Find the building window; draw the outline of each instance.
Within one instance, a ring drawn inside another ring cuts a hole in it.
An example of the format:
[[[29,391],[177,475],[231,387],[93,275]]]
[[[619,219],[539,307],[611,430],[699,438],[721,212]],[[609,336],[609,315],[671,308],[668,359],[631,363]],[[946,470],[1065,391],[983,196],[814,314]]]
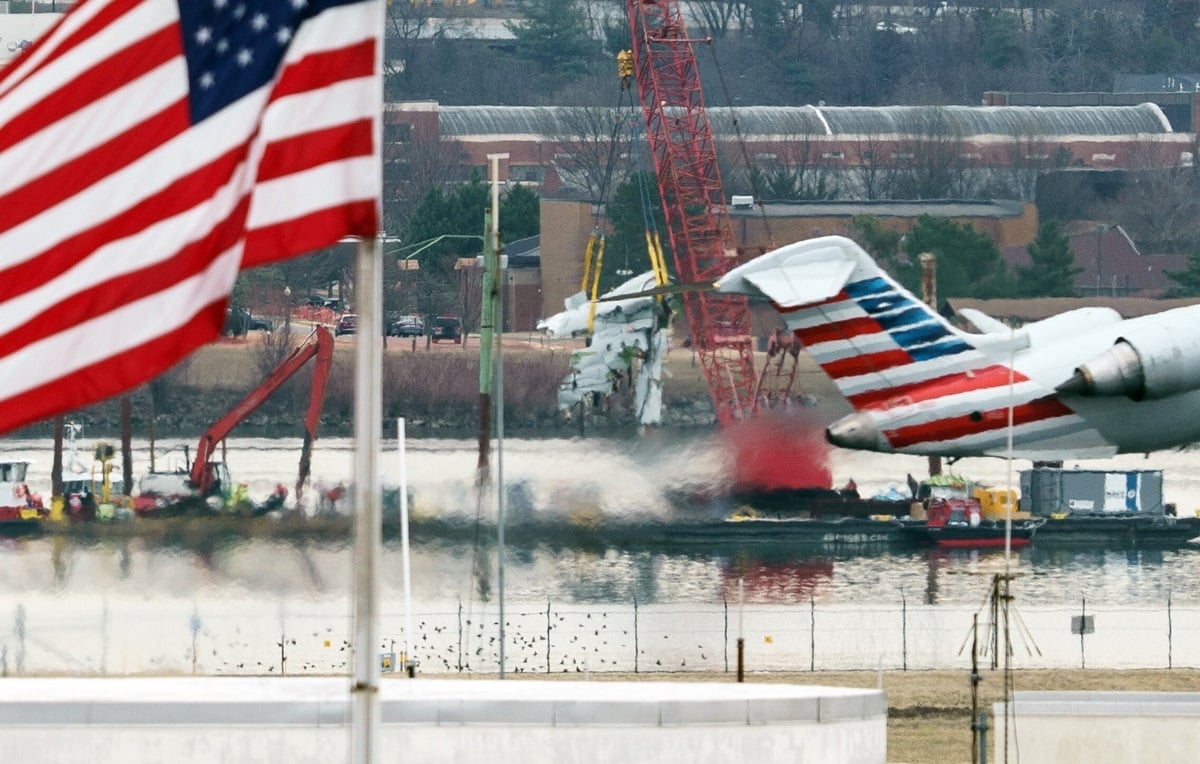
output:
[[[408,143],[411,139],[413,126],[410,124],[385,124],[385,143]]]
[[[508,180],[515,182],[538,183],[543,182],[545,175],[545,167],[538,165],[515,165],[509,164]]]

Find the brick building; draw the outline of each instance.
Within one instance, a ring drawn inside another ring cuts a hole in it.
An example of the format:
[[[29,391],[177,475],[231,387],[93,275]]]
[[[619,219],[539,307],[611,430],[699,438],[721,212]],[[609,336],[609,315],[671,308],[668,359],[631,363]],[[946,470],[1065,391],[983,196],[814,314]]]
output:
[[[950,152],[965,176],[990,174],[1009,184],[1022,198],[1032,199],[1034,175],[1057,166],[1105,169],[1170,167],[1191,161],[1193,134],[1175,130],[1158,104],[1140,103],[1129,105],[1060,106],[804,107],[753,106],[736,109],[710,108],[709,117],[719,153],[741,156],[741,145],[753,164],[761,168],[820,169],[846,198],[870,198],[870,175],[917,162],[933,147]],[[403,162],[405,143],[439,140],[453,147],[452,153],[465,174],[475,168],[486,178],[487,154],[509,153],[501,168],[502,179],[539,186],[544,195],[587,198],[588,163],[604,162],[615,121],[637,122],[639,113],[601,107],[450,106],[424,101],[389,103],[384,116],[390,157]],[[634,157],[620,157],[626,170],[634,169]]]

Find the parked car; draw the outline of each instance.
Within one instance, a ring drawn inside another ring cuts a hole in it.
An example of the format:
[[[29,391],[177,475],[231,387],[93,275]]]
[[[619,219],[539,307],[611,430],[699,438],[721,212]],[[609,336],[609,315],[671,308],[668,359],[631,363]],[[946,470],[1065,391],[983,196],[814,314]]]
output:
[[[400,315],[389,322],[387,333],[390,336],[407,337],[418,337],[424,335],[424,325],[420,318],[414,315]]]
[[[344,311],[344,303],[340,298],[327,297],[316,295],[311,295],[305,299],[305,303],[308,307],[315,308],[327,308],[336,312]]]
[[[253,331],[257,330],[269,332],[273,331],[273,324],[271,320],[248,313],[247,316],[247,331]]]
[[[232,336],[242,336],[256,330],[269,332],[273,330],[273,323],[268,319],[254,315],[251,311],[245,308],[227,309],[225,325],[223,329],[224,334]]]
[[[463,334],[462,323],[458,316],[451,315],[442,315],[436,317],[433,322],[431,337],[433,341],[446,340],[451,340],[457,343],[461,343]]]
[[[335,336],[341,336],[347,334],[352,334],[356,333],[357,323],[357,315],[348,313],[342,315],[335,329]]]

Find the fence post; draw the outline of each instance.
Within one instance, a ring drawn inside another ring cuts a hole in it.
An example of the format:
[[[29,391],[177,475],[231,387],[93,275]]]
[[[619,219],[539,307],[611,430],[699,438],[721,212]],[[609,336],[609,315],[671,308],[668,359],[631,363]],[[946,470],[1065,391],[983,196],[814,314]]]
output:
[[[810,595],[810,671],[815,671],[815,598]]]
[[[639,639],[638,635],[639,621],[638,599],[635,592],[633,595],[634,619],[633,627],[634,647],[634,673],[639,673],[640,664],[639,663]]]
[[[724,663],[724,669],[725,673],[729,673],[729,658],[728,654],[729,640],[729,610],[727,597],[723,595],[724,621],[723,643]]]
[[[1172,610],[1172,595],[1170,590],[1168,590],[1167,609],[1167,614],[1168,630],[1167,634],[1168,640],[1168,669],[1173,668],[1173,633]]]
[[[15,623],[14,630],[18,640],[15,666],[17,675],[23,675],[25,670],[25,654],[26,650],[25,645],[26,632],[25,609],[23,604],[17,604],[15,614]]]
[[[548,675],[551,671],[551,600],[547,596],[546,625],[546,672]]]
[[[907,621],[906,598],[902,589],[901,593],[902,603],[902,670],[907,672]]]
[[[192,664],[192,675],[198,674],[198,635],[202,627],[201,620],[198,613],[198,606],[194,605],[193,614],[189,622],[192,638],[191,642]],[[105,618],[107,621],[107,602],[105,602]]]
[[[1081,662],[1081,669],[1085,669],[1086,667],[1084,642],[1086,629],[1086,596],[1081,596],[1081,617],[1080,640]]]
[[[106,596],[103,602],[102,614],[101,635],[101,664],[100,669],[101,675],[107,675],[107,656],[109,645],[108,625],[109,623],[109,604]]]

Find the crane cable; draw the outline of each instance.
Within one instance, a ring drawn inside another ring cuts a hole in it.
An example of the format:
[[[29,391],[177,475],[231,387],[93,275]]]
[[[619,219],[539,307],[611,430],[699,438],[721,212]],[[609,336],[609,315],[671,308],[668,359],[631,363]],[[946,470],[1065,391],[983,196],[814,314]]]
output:
[[[634,152],[637,164],[637,181],[641,210],[650,265],[655,277],[656,286],[661,287],[668,283],[668,274],[656,221],[653,211],[653,203],[647,181],[647,176],[642,163],[641,143],[638,138],[638,128],[635,121],[631,125],[631,140],[635,148]],[[657,298],[661,303],[663,295],[659,294]]]
[[[622,50],[616,56],[620,88],[617,98],[617,114],[613,120],[613,128],[609,138],[609,151],[594,211],[593,229],[585,249],[584,265],[580,289],[587,297],[590,303],[587,328],[589,336],[593,332],[606,240],[601,224],[601,220],[606,204],[618,147],[618,138],[622,130],[622,120],[619,113],[623,94],[627,96],[628,107],[633,108],[631,87],[633,71],[632,52]]]
[[[764,403],[769,407],[789,404],[798,373],[798,357],[801,347],[794,334],[785,341],[788,333],[777,330],[772,338],[763,366],[758,375],[754,396],[757,403]],[[767,250],[775,249],[778,245],[774,238],[762,198],[759,173],[751,161],[738,116],[729,93],[723,70],[717,57],[715,47],[710,44],[709,49],[725,101],[728,106],[738,145],[751,186],[754,202],[759,210],[767,241]],[[772,363],[772,357],[777,355],[773,377],[776,381],[774,388],[767,388],[765,382]],[[785,370],[785,363],[791,359],[790,372]],[[796,392],[798,396],[803,394],[802,390]]]
[[[755,203],[759,209],[762,221],[766,234],[769,250],[777,247],[762,200],[759,182],[760,178],[756,168],[752,163],[749,156],[744,136],[741,131],[739,120],[731,99],[724,74],[716,55],[715,47],[710,44],[708,46],[725,101],[728,107],[743,162],[748,174]]]

